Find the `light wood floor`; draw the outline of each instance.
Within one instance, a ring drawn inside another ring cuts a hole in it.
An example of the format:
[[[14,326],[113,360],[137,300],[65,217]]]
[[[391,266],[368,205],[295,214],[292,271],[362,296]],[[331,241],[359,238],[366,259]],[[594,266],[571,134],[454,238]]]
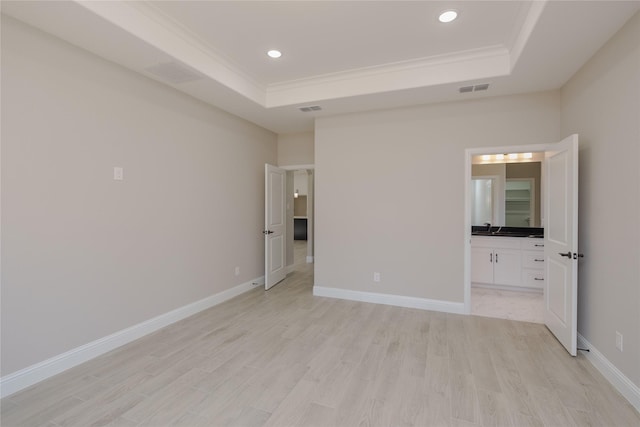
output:
[[[312,296],[311,264],[302,264],[286,280],[267,292],[261,289],[254,290],[2,400],[2,426],[89,426],[94,425],[149,426],[179,425],[184,426],[358,426],[362,425],[471,426],[639,426],[640,416],[581,355],[572,359],[542,325],[473,316],[455,315],[317,297]]]

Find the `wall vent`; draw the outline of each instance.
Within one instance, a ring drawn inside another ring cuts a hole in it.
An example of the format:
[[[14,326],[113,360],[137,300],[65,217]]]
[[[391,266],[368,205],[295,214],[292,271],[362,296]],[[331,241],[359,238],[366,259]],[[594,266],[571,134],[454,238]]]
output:
[[[320,111],[321,109],[321,107],[316,105],[314,106],[310,106],[300,107],[299,110],[306,113],[307,112]]]
[[[466,93],[480,91],[484,91],[488,89],[489,88],[489,84],[477,84],[479,85],[475,85],[460,87],[459,90],[460,93]]]

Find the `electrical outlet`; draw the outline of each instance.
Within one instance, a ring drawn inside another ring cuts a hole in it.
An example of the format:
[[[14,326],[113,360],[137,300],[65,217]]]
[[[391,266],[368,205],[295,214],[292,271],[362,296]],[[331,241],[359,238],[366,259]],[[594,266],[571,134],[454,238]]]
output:
[[[235,276],[239,276],[240,274],[240,268],[241,267],[237,266],[235,268]]]
[[[113,179],[116,180],[123,180],[123,168],[121,167],[114,167],[113,170]]]
[[[621,353],[623,350],[623,336],[620,332],[616,331],[616,347]]]
[[[373,274],[373,278],[374,282],[380,282],[381,280],[381,276],[379,272],[374,272]]]

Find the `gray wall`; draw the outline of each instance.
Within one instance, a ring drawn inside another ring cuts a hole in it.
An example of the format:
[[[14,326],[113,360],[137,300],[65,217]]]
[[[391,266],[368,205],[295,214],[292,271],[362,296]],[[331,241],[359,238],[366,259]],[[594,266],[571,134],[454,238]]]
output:
[[[315,282],[318,286],[463,303],[465,148],[555,142],[560,139],[560,95],[556,91],[527,95],[482,99],[317,119],[315,144],[316,182],[316,259]],[[373,272],[381,272],[382,282],[373,283]]]
[[[278,166],[289,166],[312,165],[314,162],[314,132],[304,132],[306,133],[284,134],[279,134],[277,139],[278,155]]]
[[[76,48],[3,16],[2,21],[2,307],[2,376],[167,312],[263,275],[264,163],[277,163],[277,140],[274,134]],[[113,181],[113,166],[124,167],[124,181]],[[240,266],[240,276],[234,276],[234,266]]]
[[[562,88],[562,134],[580,133],[579,247],[586,257],[579,263],[578,331],[628,378],[640,388],[640,113],[640,13],[638,13]],[[623,353],[615,348],[615,331],[622,333],[624,338]]]

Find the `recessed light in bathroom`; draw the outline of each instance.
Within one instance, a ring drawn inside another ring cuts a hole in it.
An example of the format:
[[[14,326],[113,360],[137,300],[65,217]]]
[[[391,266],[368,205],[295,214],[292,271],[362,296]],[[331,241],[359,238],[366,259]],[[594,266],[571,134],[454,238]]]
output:
[[[267,53],[268,56],[275,59],[278,58],[279,58],[283,55],[282,54],[280,51],[276,50],[269,50]]]

